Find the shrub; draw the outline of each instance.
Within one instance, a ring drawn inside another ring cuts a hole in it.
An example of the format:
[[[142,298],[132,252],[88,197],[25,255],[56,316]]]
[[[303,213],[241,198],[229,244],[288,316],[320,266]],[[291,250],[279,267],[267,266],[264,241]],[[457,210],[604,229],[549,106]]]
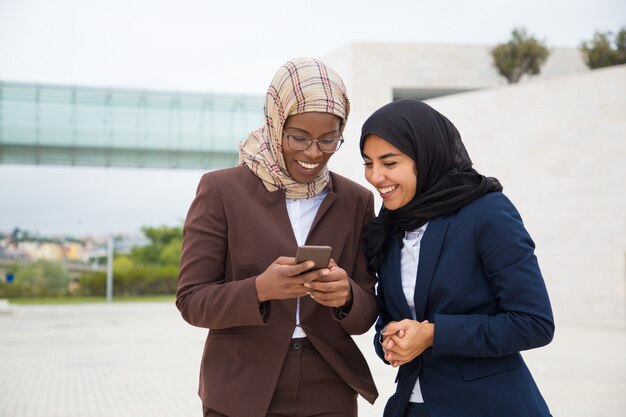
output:
[[[151,265],[147,266],[142,265],[121,269],[115,269],[113,280],[113,296],[163,295],[174,294],[176,290],[178,267],[171,265],[159,266]],[[78,293],[85,296],[105,296],[106,290],[106,273],[102,272],[89,272],[82,275],[79,280],[79,289]]]
[[[68,287],[71,280],[70,275],[66,269],[61,263],[44,260],[39,260],[29,263],[17,262],[6,269],[15,275],[12,283],[8,283],[4,282],[0,283],[0,297],[6,298],[17,297],[32,297],[63,296],[68,294]]]
[[[591,69],[606,67],[616,65],[626,64],[626,26],[613,36],[612,32],[595,32],[592,40],[583,42],[580,48],[586,65]]]

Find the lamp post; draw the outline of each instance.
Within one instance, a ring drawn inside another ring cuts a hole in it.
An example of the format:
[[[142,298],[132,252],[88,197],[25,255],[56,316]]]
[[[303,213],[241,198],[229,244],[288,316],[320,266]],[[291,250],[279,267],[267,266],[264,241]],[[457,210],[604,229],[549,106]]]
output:
[[[108,239],[107,252],[107,262],[106,285],[106,299],[107,303],[112,302],[113,294],[113,266],[114,240],[112,235],[109,235]]]

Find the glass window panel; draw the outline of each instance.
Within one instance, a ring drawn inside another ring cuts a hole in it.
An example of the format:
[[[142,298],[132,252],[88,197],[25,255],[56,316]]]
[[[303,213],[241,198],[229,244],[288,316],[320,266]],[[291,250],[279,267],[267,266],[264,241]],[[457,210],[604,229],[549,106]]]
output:
[[[0,163],[30,163],[197,168],[211,169],[234,165],[237,158],[238,144],[247,137],[250,131],[259,127],[263,121],[263,97],[248,96],[175,93],[151,91],[60,86],[0,82]]]

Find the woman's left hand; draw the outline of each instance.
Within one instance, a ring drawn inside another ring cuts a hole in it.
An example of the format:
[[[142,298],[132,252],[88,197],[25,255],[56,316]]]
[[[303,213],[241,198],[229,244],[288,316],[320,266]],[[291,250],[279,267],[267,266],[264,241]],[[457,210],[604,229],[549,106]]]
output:
[[[394,367],[398,367],[411,361],[433,345],[434,335],[434,324],[430,323],[426,320],[422,322],[406,319],[398,322],[391,322],[380,332],[384,339],[383,343],[383,347],[385,354],[385,359]]]
[[[332,258],[329,264],[329,274],[308,283],[303,284],[309,291],[310,297],[320,304],[330,307],[342,307],[351,305],[352,299],[352,293],[349,279],[345,270],[339,267]]]

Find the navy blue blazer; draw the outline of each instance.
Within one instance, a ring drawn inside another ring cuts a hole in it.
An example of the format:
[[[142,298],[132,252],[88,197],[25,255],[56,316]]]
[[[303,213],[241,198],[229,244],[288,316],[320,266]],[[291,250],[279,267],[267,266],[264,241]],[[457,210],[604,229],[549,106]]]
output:
[[[537,417],[550,416],[549,410],[519,352],[548,344],[552,340],[554,331],[553,316],[547,292],[534,252],[534,243],[524,227],[519,214],[508,198],[499,192],[491,192],[468,204],[452,214],[431,219],[421,241],[414,301],[417,321],[429,320],[434,326],[434,344],[414,360],[400,367],[396,379],[396,392],[389,400],[385,409],[384,417],[403,417],[414,385],[419,375],[424,400],[431,417]],[[394,239],[389,245],[385,260],[379,271],[378,294],[381,310],[374,342],[378,355],[385,360],[379,340],[379,331],[389,322],[412,318],[402,287],[400,272],[401,242]]]

